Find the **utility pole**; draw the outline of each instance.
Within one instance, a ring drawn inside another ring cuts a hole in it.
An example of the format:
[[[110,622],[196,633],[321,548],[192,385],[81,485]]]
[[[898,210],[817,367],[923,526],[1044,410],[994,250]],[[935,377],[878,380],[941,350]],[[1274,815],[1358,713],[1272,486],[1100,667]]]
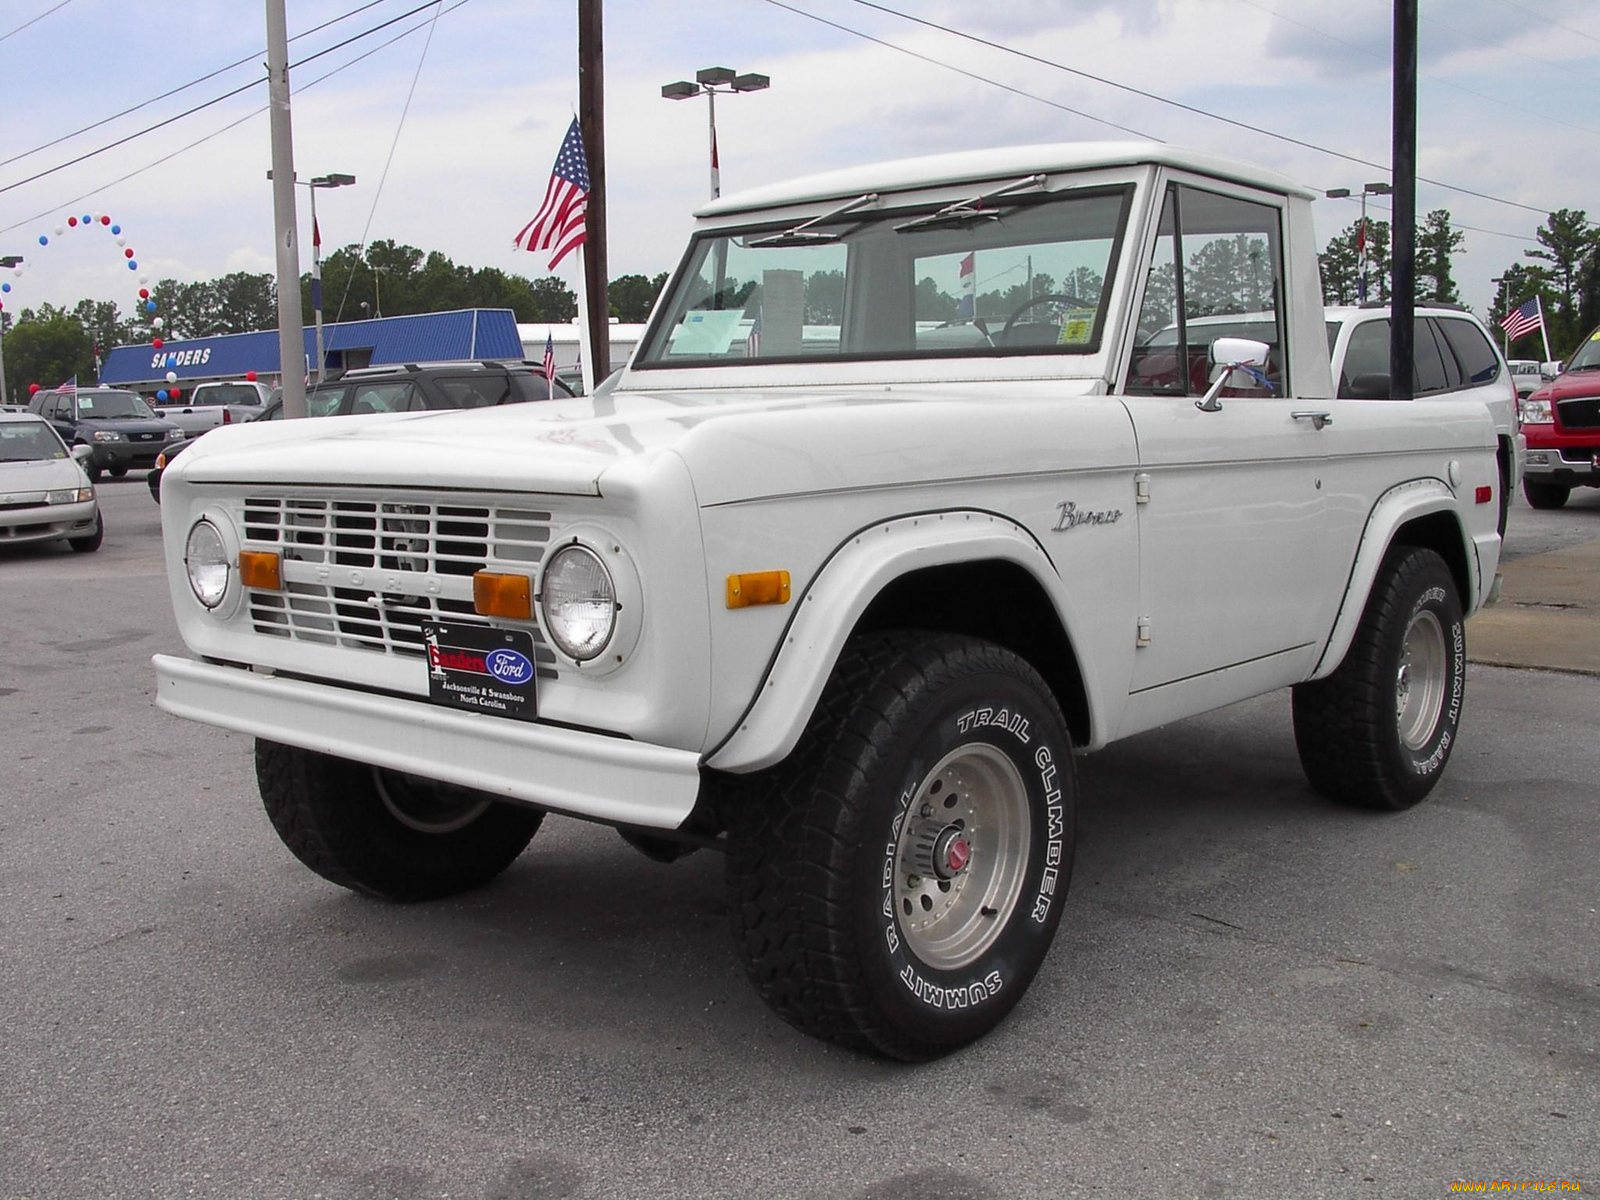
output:
[[[579,123],[591,185],[587,201],[584,282],[590,326],[588,353],[595,382],[602,380],[610,373],[609,352],[609,321],[606,208],[605,140],[604,133],[602,0],[578,0],[579,100]]]
[[[1393,223],[1391,233],[1392,296],[1391,301],[1391,398],[1409,400],[1414,396],[1415,224],[1417,48],[1417,0],[1394,0],[1392,134]]]
[[[305,387],[306,357],[299,277],[298,246],[289,81],[285,0],[266,0],[267,55],[278,306],[279,357],[284,418],[299,418],[307,416]]]
[[[9,402],[4,366],[3,349],[3,341],[5,321],[4,313],[0,310],[0,405]],[[24,260],[21,256],[11,255],[0,256],[0,268],[10,268],[20,265]]]

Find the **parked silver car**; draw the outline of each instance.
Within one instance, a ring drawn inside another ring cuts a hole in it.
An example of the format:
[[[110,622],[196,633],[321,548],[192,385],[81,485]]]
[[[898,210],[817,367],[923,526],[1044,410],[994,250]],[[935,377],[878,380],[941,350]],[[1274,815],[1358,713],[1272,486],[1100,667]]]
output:
[[[0,413],[0,545],[65,539],[74,551],[87,552],[98,549],[103,539],[103,524],[95,492],[81,460],[92,452],[86,447],[73,452],[47,421],[33,414]]]

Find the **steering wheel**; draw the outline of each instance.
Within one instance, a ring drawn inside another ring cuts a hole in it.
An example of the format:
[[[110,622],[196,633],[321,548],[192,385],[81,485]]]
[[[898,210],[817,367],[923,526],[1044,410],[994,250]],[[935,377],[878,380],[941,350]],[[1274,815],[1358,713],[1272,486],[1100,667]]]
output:
[[[1095,306],[1072,294],[1048,293],[1027,300],[1010,313],[998,337],[994,339],[999,345],[1011,345],[1015,336],[1023,331],[1042,330],[1052,330],[1052,340],[1059,331],[1059,325],[1046,322],[1032,322],[1019,324],[1019,318],[1030,309],[1041,305],[1053,303],[1076,308],[1094,308]]]

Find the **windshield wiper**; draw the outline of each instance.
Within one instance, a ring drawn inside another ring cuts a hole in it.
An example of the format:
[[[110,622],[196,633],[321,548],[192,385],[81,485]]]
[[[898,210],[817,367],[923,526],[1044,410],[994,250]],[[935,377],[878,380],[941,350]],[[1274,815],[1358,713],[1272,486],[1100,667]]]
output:
[[[810,227],[860,208],[876,204],[879,199],[878,193],[867,193],[836,208],[794,226],[782,232],[750,240],[745,243],[746,248],[779,247],[789,247],[840,241],[842,235],[820,230],[812,230]]]
[[[912,219],[894,227],[896,232],[939,225],[958,225],[980,220],[999,220],[1000,212],[983,208],[985,202],[997,197],[1030,188],[1042,187],[1046,180],[1045,174],[1034,174],[999,188],[948,205],[933,213]]]

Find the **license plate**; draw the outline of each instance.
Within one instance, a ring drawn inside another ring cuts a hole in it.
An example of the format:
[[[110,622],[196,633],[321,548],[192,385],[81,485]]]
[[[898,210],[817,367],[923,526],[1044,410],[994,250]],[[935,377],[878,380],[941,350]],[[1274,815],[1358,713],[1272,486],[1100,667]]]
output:
[[[425,623],[422,627],[428,666],[429,699],[435,703],[520,720],[535,720],[537,713],[533,636],[529,632],[450,623]]]

